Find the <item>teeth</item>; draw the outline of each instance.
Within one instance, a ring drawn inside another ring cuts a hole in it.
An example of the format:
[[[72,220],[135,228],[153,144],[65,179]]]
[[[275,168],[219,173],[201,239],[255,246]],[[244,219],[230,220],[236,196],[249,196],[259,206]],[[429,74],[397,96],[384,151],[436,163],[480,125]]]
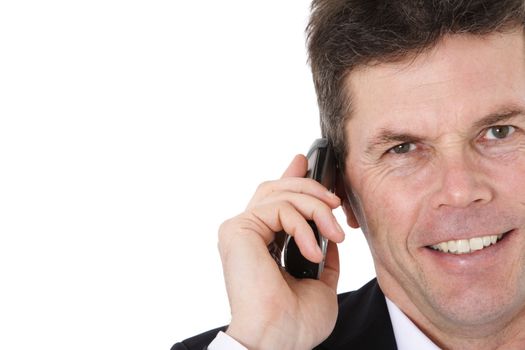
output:
[[[471,238],[469,241],[469,247],[471,251],[480,250],[484,248],[483,239],[478,237],[474,238]]]
[[[458,254],[466,253],[470,252],[469,240],[458,240],[458,245],[457,243],[458,249]]]
[[[447,242],[443,242],[439,244],[439,248],[438,249],[446,253],[447,252],[449,251],[448,244]]]
[[[446,242],[442,242],[438,244],[430,246],[434,249],[445,253],[462,254],[468,253],[483,249],[489,246],[494,244],[501,239],[503,235],[501,234],[499,235],[492,235],[480,237],[475,237],[468,240],[464,239],[460,240],[453,240]]]

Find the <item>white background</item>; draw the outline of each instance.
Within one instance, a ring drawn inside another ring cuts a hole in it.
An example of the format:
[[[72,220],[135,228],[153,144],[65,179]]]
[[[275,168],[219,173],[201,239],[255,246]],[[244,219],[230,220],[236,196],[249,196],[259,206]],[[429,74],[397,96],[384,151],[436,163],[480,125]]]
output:
[[[259,182],[278,177],[296,153],[304,153],[319,134],[316,99],[306,58],[304,30],[309,12],[309,0],[233,1],[129,1],[108,0],[80,1],[18,1],[1,1],[0,10],[0,349],[169,349],[174,342],[229,322],[229,311],[216,244],[216,231],[222,221],[242,211]],[[372,263],[361,232],[347,229],[347,240],[340,247],[343,267],[339,291],[355,289],[374,276]]]

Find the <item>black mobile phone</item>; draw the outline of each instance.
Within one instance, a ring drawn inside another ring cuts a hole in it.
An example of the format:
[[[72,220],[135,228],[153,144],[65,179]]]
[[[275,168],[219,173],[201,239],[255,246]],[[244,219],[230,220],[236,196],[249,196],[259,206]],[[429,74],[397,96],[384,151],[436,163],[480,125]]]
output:
[[[285,240],[283,254],[285,270],[293,276],[297,278],[306,278],[319,279],[323,270],[328,242],[328,240],[320,234],[315,224],[312,220],[307,220],[312,229],[323,254],[323,260],[319,264],[311,262],[302,256],[296,243],[292,236],[287,235]],[[333,192],[335,191],[336,173],[336,164],[333,150],[330,144],[326,138],[316,139],[307,154],[308,162],[308,169],[306,177],[314,179]]]

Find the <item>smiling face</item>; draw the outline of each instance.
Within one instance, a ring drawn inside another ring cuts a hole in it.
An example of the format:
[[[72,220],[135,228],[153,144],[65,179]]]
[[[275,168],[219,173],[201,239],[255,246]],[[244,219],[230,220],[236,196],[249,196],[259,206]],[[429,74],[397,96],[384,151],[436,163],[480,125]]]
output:
[[[525,311],[525,46],[522,32],[483,36],[449,35],[433,49],[415,58],[393,64],[381,64],[352,71],[347,80],[347,88],[352,98],[353,113],[346,126],[349,149],[346,161],[346,179],[353,193],[352,205],[369,243],[375,263],[378,279],[383,291],[424,330],[441,339],[439,334],[496,333],[510,321],[523,322]]]

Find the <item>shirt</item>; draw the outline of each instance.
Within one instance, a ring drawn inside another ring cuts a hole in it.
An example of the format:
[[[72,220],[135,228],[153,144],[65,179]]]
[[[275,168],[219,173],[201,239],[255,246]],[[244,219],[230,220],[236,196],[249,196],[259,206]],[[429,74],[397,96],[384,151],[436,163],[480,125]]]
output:
[[[391,300],[385,297],[387,306],[391,321],[398,350],[411,350],[415,349],[422,350],[439,350],[440,348],[433,343]]]
[[[433,343],[395,304],[392,301],[385,297],[387,306],[391,321],[398,350],[411,350],[415,349],[422,350],[440,350],[440,348]],[[208,350],[249,350],[224,332],[220,332],[208,347]]]

